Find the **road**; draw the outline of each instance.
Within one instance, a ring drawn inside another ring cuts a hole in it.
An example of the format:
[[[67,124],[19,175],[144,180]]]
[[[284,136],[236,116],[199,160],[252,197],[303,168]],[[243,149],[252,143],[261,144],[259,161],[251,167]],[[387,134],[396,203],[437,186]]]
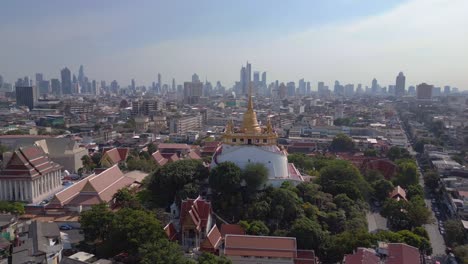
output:
[[[370,233],[375,232],[379,230],[388,230],[387,225],[387,219],[381,216],[379,212],[377,211],[370,211],[366,213],[366,216],[368,224],[368,230]]]
[[[423,175],[418,161],[416,160],[418,167],[418,171],[420,175],[419,178],[419,183],[424,189],[424,199],[427,207],[431,209],[430,211],[431,213],[432,223],[424,226],[428,233],[433,251],[432,255],[438,258],[443,259],[445,256],[445,251],[446,247],[445,242],[443,237],[440,233],[437,221],[437,217],[435,216],[434,211],[430,208],[432,208],[430,193],[425,187],[424,184]]]

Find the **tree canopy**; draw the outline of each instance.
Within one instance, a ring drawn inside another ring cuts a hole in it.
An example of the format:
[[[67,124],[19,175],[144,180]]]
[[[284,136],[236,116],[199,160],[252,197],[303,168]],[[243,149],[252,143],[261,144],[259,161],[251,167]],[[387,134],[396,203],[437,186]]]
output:
[[[344,134],[339,134],[334,137],[330,146],[330,149],[333,151],[339,151],[337,152],[346,151],[352,151],[354,148],[354,143],[352,139],[348,136]]]

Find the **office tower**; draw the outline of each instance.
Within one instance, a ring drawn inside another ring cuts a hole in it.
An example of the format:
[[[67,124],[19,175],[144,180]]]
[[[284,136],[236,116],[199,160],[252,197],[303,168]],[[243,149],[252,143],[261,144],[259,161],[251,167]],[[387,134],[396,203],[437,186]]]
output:
[[[287,88],[285,84],[283,83],[281,83],[278,88],[278,95],[280,99],[282,99],[286,98],[287,94]]]
[[[298,92],[297,90],[298,95],[305,95],[306,93],[306,81],[305,83],[304,79],[300,79],[298,85]]]
[[[378,94],[380,93],[379,88],[379,86],[377,81],[375,78],[372,80],[371,91],[373,94]]]
[[[258,71],[254,71],[253,76],[253,82],[256,86],[257,85],[260,83],[260,73]]]
[[[131,88],[134,92],[136,88],[136,84],[134,79],[131,79]]]
[[[247,87],[246,73],[246,69],[245,67],[241,67],[240,74],[240,92],[242,95],[246,95],[248,90]]]
[[[249,86],[252,80],[252,71],[251,64],[247,62],[246,66],[247,82],[247,86]]]
[[[296,90],[295,83],[293,82],[288,82],[286,86],[287,88],[287,95],[291,97],[296,95]]]
[[[414,96],[416,94],[416,90],[415,86],[409,86],[408,88],[408,92],[409,94]]]
[[[161,75],[162,74],[158,73],[158,78],[156,90],[157,93],[160,93],[162,88],[162,80]]]
[[[444,86],[444,94],[450,94],[451,90],[451,87],[449,86]]]
[[[34,107],[34,105],[37,100],[36,90],[35,87],[31,86],[20,86],[16,87],[16,104],[19,106],[27,106],[31,111]]]
[[[36,73],[35,76],[36,85],[40,85],[38,84],[45,79],[43,79],[43,74],[41,73]]]
[[[184,94],[183,92],[184,98],[184,103],[191,104],[196,104],[199,102],[199,98],[202,96],[203,90],[203,83],[199,81],[195,82],[184,82]]]
[[[262,75],[262,81],[263,85],[265,85],[266,87],[267,79],[266,72],[263,72]]]
[[[4,80],[2,75],[0,75],[0,88],[3,86]]]
[[[176,91],[176,85],[175,78],[173,78],[172,81],[172,87],[171,87],[173,92]]]
[[[430,100],[432,99],[432,95],[433,85],[429,85],[425,83],[423,83],[418,85],[417,85],[416,89],[417,99],[420,100]]]
[[[101,81],[100,90],[105,90],[106,88],[106,82],[103,80]]]
[[[388,90],[388,94],[391,95],[396,95],[395,91],[395,87],[397,86],[394,85],[389,85]]]
[[[71,94],[72,92],[72,87],[71,72],[66,66],[65,68],[61,70],[61,78],[62,90],[62,94]]]
[[[432,96],[434,97],[439,96],[441,96],[441,87],[434,87],[432,92]]]
[[[38,92],[38,96],[42,97],[43,96],[49,94],[50,84],[50,82],[45,80],[43,80],[39,82],[37,86]]]
[[[354,84],[346,84],[344,87],[344,94],[345,96],[350,97],[354,95]]]
[[[362,94],[364,91],[362,87],[362,84],[358,84],[356,89],[356,93],[358,94]]]
[[[400,71],[397,77],[396,76],[395,92],[395,96],[397,97],[401,97],[405,95],[405,81],[406,79],[403,73],[401,72]]]
[[[99,88],[95,79],[94,81],[93,79],[92,84],[92,94],[97,95],[101,94],[100,93]]]
[[[80,65],[78,76],[78,82],[81,87],[85,87],[85,80],[84,69],[83,65]],[[85,89],[86,91],[86,88]]]
[[[117,81],[115,80],[113,80],[110,85],[110,89],[112,93],[118,94],[119,90],[119,86]]]
[[[311,86],[310,82],[307,82],[306,85],[306,94],[309,95],[311,94]]]
[[[457,87],[453,87],[451,90],[451,93],[458,93],[459,91]]]
[[[344,86],[339,83],[340,82],[336,80],[334,86],[334,91],[335,95],[344,95]]]
[[[199,76],[195,73],[192,75],[192,82],[200,82]]]

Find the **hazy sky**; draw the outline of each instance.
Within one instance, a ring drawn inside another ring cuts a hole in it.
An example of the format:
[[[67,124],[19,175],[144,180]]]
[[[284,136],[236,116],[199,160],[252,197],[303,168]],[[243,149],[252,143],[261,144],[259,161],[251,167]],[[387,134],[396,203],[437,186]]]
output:
[[[393,84],[398,71],[403,71],[407,77],[407,84],[425,82],[441,86],[447,84],[468,90],[468,0],[342,0],[322,1],[300,0],[289,1],[279,0],[196,0],[139,1],[93,0],[68,1],[58,0],[2,1],[0,21],[0,74],[10,82],[26,75],[33,77],[35,72],[43,72],[46,78],[58,78],[60,69],[67,66],[76,74],[80,63],[84,65],[86,75],[91,79],[110,81],[116,79],[122,85],[128,85],[133,77],[137,83],[147,85],[156,80],[158,71],[162,74],[163,82],[170,83],[173,76],[178,83],[189,80],[195,71],[201,79],[218,80],[230,88],[239,77],[240,66],[248,60],[253,64],[253,70],[267,71],[268,81],[297,81],[301,78],[311,81],[315,89],[317,81],[324,81],[330,86],[335,79],[345,83],[362,83],[368,86],[374,77],[383,85]]]

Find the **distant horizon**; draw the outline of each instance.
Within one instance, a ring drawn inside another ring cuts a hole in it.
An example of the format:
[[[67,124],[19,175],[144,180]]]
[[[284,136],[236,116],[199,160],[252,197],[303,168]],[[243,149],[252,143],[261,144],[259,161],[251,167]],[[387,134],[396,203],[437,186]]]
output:
[[[175,1],[170,2],[143,0],[130,3],[126,1],[96,1],[87,0],[71,3],[54,0],[35,1],[20,0],[3,3],[5,13],[0,19],[0,33],[3,37],[0,52],[0,73],[5,81],[13,84],[19,78],[28,76],[33,80],[36,73],[43,73],[45,79],[60,78],[60,70],[67,66],[76,76],[81,64],[90,80],[110,82],[115,79],[124,88],[135,78],[137,86],[149,86],[161,72],[163,83],[171,84],[174,77],[178,85],[191,80],[191,75],[196,72],[202,81],[208,79],[214,86],[217,80],[230,89],[239,78],[241,68],[248,60],[252,65],[252,71],[267,72],[267,83],[305,80],[310,82],[314,91],[321,80],[332,89],[335,79],[342,83],[369,86],[375,77],[383,88],[395,84],[396,77],[401,70],[406,76],[406,87],[424,82],[439,87],[447,85],[468,91],[468,49],[468,17],[464,14],[468,8],[468,1],[417,0],[361,1],[338,0],[332,3],[299,0],[292,3],[274,0],[224,2],[207,0],[197,2]]]

